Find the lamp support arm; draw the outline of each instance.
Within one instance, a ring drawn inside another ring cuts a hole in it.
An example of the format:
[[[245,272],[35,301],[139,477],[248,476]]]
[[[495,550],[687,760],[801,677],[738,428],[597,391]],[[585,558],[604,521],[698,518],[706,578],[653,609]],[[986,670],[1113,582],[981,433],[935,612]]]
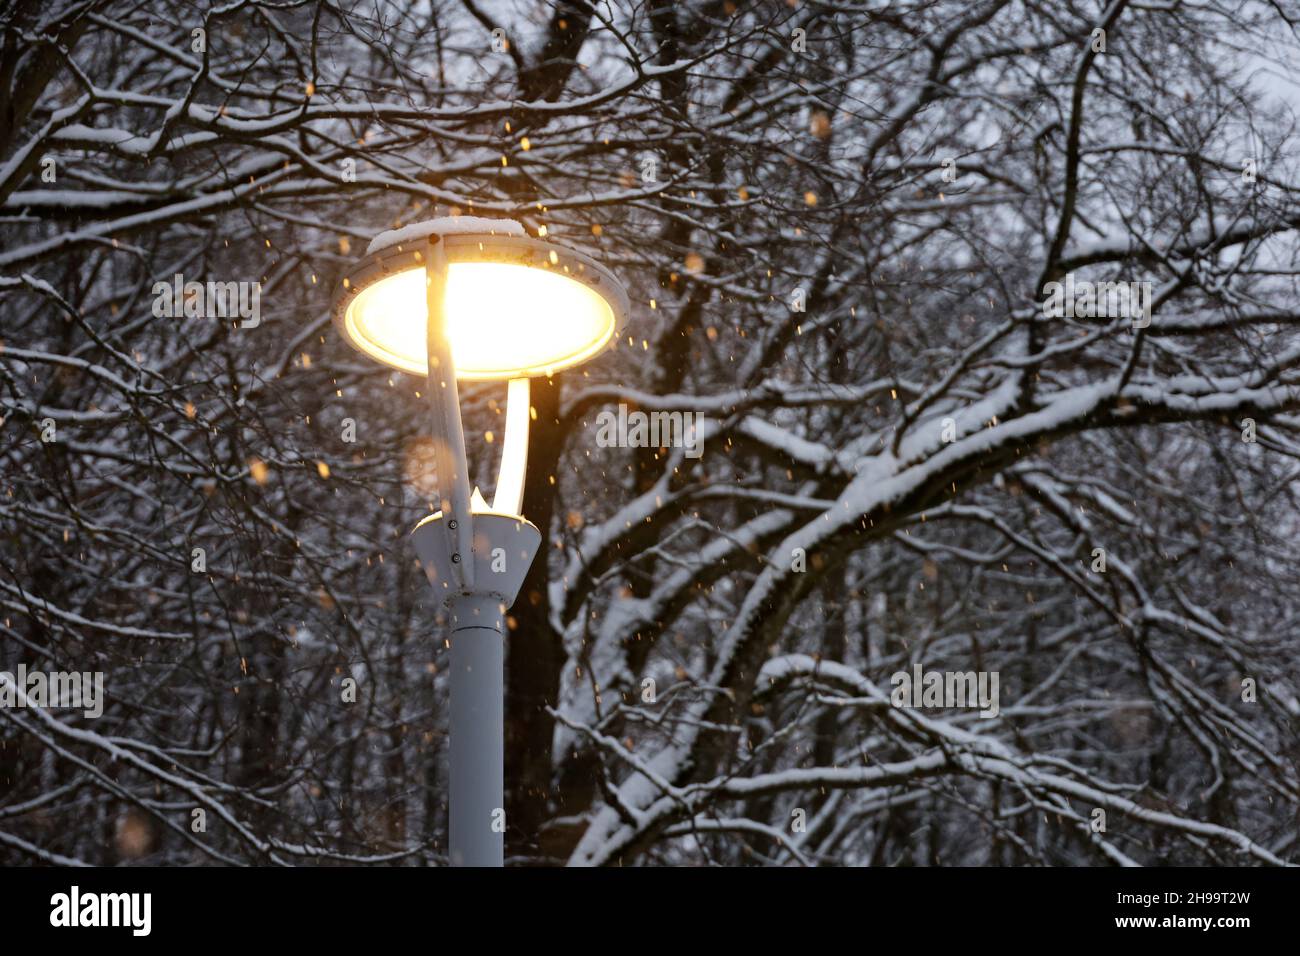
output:
[[[451,539],[452,561],[461,586],[466,591],[474,588],[473,535],[467,460],[455,370],[446,327],[444,306],[448,267],[445,248],[441,235],[430,236],[425,265],[427,304],[426,334],[428,369],[428,389],[433,410],[433,432],[440,504]]]
[[[527,377],[509,380],[508,387],[504,430],[500,465],[492,507],[494,512],[517,515],[521,515],[528,453],[528,444],[530,424],[530,385]]]

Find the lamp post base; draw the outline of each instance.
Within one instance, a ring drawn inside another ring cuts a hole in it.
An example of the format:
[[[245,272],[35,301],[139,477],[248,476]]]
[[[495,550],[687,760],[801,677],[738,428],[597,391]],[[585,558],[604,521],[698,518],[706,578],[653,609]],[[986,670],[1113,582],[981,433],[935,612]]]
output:
[[[539,546],[541,535],[536,527],[519,516],[484,512],[472,514],[472,550],[468,556],[455,549],[461,546],[440,512],[420,522],[411,537],[430,583],[451,612],[450,720],[449,725],[449,855],[452,866],[502,867],[504,856],[504,663],[505,611],[513,602]],[[469,589],[463,583],[461,562],[471,562]]]

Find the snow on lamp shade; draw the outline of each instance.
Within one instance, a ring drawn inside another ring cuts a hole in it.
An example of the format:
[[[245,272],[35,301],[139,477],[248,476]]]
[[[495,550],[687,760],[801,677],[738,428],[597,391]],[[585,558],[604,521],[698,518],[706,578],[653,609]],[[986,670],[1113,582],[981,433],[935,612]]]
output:
[[[584,361],[603,349],[615,333],[617,316],[610,302],[592,287],[558,270],[498,261],[452,261],[448,267],[444,309],[458,379],[500,379],[551,374]],[[357,348],[385,364],[416,374],[426,374],[426,293],[424,268],[414,267],[390,274],[359,289],[342,314],[343,332]]]

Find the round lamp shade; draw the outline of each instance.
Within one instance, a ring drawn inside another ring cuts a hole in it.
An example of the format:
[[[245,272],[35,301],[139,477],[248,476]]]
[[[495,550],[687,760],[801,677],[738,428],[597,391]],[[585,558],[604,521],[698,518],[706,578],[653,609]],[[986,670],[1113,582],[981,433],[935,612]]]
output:
[[[550,243],[521,236],[458,233],[441,237],[448,267],[443,309],[457,378],[471,380],[495,380],[552,374],[591,358],[608,344],[628,313],[628,297],[611,273],[586,256]],[[334,319],[341,333],[358,350],[394,368],[421,375],[427,374],[427,305],[425,263],[429,253],[429,239],[421,238],[372,252],[343,279],[335,299]]]

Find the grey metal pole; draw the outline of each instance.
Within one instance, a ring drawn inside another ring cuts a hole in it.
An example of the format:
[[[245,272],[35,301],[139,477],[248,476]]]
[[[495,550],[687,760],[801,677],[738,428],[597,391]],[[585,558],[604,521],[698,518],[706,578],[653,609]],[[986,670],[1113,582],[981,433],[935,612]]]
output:
[[[456,376],[442,308],[449,267],[441,237],[431,236],[426,264],[428,385],[433,412],[433,430],[441,507],[456,592],[451,598],[451,650],[449,752],[449,853],[452,866],[502,867],[504,862],[503,735],[504,688],[503,673],[504,610],[500,596],[477,588],[471,498]]]
[[[451,599],[450,752],[449,819],[450,862],[454,866],[502,867],[504,859],[504,728],[503,705],[504,611],[499,595],[461,594]]]

